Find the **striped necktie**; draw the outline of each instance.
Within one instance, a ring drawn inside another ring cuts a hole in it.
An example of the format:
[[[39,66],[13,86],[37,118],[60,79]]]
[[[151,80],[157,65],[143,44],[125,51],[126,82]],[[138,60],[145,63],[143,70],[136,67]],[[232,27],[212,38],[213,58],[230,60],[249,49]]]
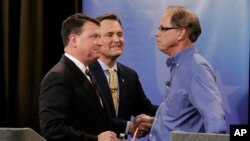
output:
[[[100,93],[96,85],[96,82],[94,78],[89,69],[86,69],[85,72],[85,74],[89,76],[91,84],[92,84],[96,91],[96,93],[100,101],[101,106],[103,107],[103,103],[101,98]]]

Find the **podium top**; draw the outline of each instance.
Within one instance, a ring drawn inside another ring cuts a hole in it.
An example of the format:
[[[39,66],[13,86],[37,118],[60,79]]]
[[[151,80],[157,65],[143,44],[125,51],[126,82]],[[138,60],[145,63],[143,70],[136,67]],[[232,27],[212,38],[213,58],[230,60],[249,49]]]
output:
[[[171,141],[229,141],[230,139],[230,138],[229,134],[225,134],[209,133],[194,133],[190,132],[176,131],[172,131],[170,134]]]
[[[30,128],[0,128],[0,140],[3,141],[46,141],[45,139],[32,129]]]

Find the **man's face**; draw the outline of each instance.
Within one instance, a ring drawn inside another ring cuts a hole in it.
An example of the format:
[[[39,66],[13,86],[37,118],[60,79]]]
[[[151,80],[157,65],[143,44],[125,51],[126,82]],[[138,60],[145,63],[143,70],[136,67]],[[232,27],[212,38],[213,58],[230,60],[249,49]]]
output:
[[[100,56],[106,58],[110,58],[115,59],[121,55],[123,51],[124,47],[124,42],[123,31],[121,26],[118,21],[112,20],[107,19],[100,22],[101,26],[101,35],[102,43],[103,43],[100,50]]]
[[[172,11],[168,10],[170,11],[166,11],[162,18],[160,22],[160,25],[156,33],[157,46],[159,50],[169,55],[170,54],[173,47],[175,47],[178,43],[178,38],[179,33],[178,29],[175,29],[171,24],[170,20],[172,13]]]
[[[99,53],[102,42],[100,38],[100,27],[97,25],[91,22],[86,22],[82,28],[82,32],[80,35],[76,35],[75,42],[77,48],[76,51],[78,55],[79,57],[80,55],[80,60],[89,64],[90,63],[95,60],[99,58]]]

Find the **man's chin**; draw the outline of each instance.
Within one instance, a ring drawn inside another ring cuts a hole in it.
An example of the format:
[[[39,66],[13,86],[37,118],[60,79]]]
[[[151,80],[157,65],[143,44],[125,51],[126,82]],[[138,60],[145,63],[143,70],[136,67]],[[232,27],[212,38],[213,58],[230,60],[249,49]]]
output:
[[[113,56],[120,57],[118,56],[122,55],[122,51],[120,50],[115,52],[111,55]]]
[[[99,56],[101,55],[99,55],[95,57],[95,60],[101,57]]]
[[[112,58],[116,59],[117,58],[122,54],[114,54],[116,55],[112,55]]]
[[[100,56],[100,55],[96,56],[93,56],[93,60],[92,58],[93,61],[97,60]]]

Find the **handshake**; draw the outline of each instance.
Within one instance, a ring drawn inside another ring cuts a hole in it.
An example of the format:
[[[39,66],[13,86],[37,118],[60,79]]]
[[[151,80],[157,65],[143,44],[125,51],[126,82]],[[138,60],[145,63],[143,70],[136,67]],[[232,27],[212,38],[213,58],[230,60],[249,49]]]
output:
[[[147,115],[143,114],[136,116],[136,118],[132,121],[129,123],[129,133],[133,136],[135,135],[136,138],[138,138],[146,136],[149,132],[151,128],[152,124],[154,120],[154,117],[151,117]]]

